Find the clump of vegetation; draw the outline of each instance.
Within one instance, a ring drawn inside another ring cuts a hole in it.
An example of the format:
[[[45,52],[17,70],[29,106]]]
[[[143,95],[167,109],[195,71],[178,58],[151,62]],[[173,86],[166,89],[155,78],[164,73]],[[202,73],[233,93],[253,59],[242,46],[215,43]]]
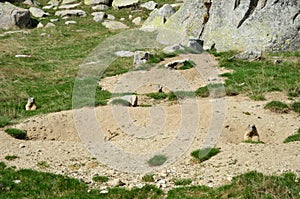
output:
[[[247,140],[242,141],[245,143],[256,144],[263,144],[265,143],[261,141]]]
[[[192,183],[192,180],[188,178],[186,179],[177,179],[173,180],[175,185],[188,185]]]
[[[160,62],[164,60],[165,58],[169,58],[177,56],[177,54],[175,53],[167,53],[161,52],[158,52],[154,53],[150,54],[150,55],[149,59],[147,63],[148,63],[152,64],[151,63],[155,64]]]
[[[200,186],[182,187],[173,189],[168,192],[168,199],[181,198],[197,198],[201,199],[228,198],[299,198],[300,183],[295,183],[295,181],[299,180],[295,174],[290,173],[286,173],[280,176],[266,176],[262,174],[255,171],[252,171],[247,173],[233,178],[232,183],[227,185],[222,186],[217,188],[212,188],[205,186]]]
[[[41,161],[37,163],[37,166],[42,169],[48,168],[51,166],[45,161]]]
[[[92,177],[93,181],[102,183],[107,182],[108,182],[109,178],[107,176],[103,176],[95,175],[94,177],[93,175],[93,179]]]
[[[203,87],[198,88],[195,93],[196,93],[196,96],[204,97],[208,97],[209,95],[209,91],[207,86],[203,86]]]
[[[284,140],[284,143],[295,142],[296,141],[300,141],[300,127],[297,132],[295,132],[297,133],[288,137]]]
[[[262,101],[266,100],[265,96],[261,94],[257,94],[259,95],[251,95],[250,98],[255,101]]]
[[[27,132],[23,130],[14,128],[8,128],[4,130],[6,131],[5,132],[11,136],[17,139],[22,139],[22,140],[27,138]]]
[[[10,124],[11,122],[11,118],[6,116],[0,116],[0,128]]]
[[[159,166],[163,164],[164,164],[167,159],[168,158],[164,155],[156,155],[153,157],[149,160],[148,159],[148,164],[151,166]]]
[[[130,103],[126,100],[118,98],[119,99],[113,99],[110,103],[110,104],[115,105],[130,106]]]
[[[155,181],[154,178],[154,174],[147,174],[142,177],[142,181],[147,182],[154,182]]]
[[[192,61],[188,60],[189,61],[185,61],[183,64],[183,66],[179,67],[179,70],[186,70],[194,67],[195,65],[196,64]]]
[[[202,162],[209,159],[219,153],[221,151],[217,148],[202,148],[204,149],[199,149],[195,151],[192,152],[191,155],[192,156],[197,160],[201,162]]]
[[[14,155],[9,155],[5,156],[5,159],[10,161],[14,160],[18,158],[18,156]]]
[[[230,88],[240,93],[244,93],[250,96],[256,96],[263,95],[266,93],[274,91],[286,91],[287,93],[291,91],[292,95],[298,95],[297,93],[300,89],[299,85],[295,85],[299,78],[300,69],[299,67],[299,61],[284,61],[279,67],[272,62],[268,60],[268,54],[265,54],[266,58],[262,60],[248,62],[250,61],[235,59],[232,57],[237,53],[232,51],[230,52],[223,52],[219,53],[214,51],[209,51],[218,58],[220,67],[222,67],[233,70],[233,73],[225,73],[220,76],[226,77],[225,84],[226,88]],[[299,52],[292,53],[281,53],[279,54],[282,58],[299,57]],[[289,55],[293,53],[293,57]]]
[[[169,96],[165,93],[161,92],[158,92],[154,93],[149,93],[145,95],[147,96],[154,99],[159,100],[165,99]]]
[[[271,110],[272,112],[281,113],[288,113],[290,109],[288,105],[282,102],[278,101],[272,101],[268,103],[267,103],[264,108],[267,109]]]
[[[292,108],[295,112],[300,113],[300,101],[298,102],[294,102],[291,106]]]

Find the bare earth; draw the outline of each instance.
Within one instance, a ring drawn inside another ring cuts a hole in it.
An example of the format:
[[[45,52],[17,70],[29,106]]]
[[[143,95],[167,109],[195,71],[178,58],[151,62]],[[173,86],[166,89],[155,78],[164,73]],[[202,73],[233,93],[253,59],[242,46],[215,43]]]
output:
[[[191,117],[192,119],[197,118],[196,133],[190,145],[184,153],[180,153],[174,162],[164,167],[152,168],[151,173],[155,174],[155,184],[165,190],[175,187],[173,179],[189,178],[193,180],[192,185],[198,185],[219,186],[230,182],[232,177],[249,171],[256,170],[265,174],[278,174],[291,171],[300,176],[300,161],[299,154],[300,142],[283,144],[284,139],[295,133],[300,126],[300,115],[293,112],[286,114],[277,114],[263,108],[266,103],[272,100],[278,100],[286,102],[290,102],[283,93],[271,93],[266,95],[267,101],[252,101],[246,96],[241,95],[223,98],[226,105],[223,109],[224,121],[221,121],[220,137],[214,136],[216,147],[220,148],[221,152],[207,161],[200,163],[194,162],[190,155],[191,152],[202,147],[209,130],[216,123],[211,119],[214,113],[218,113],[219,109],[212,109],[212,97],[195,99],[196,104],[199,114]],[[11,166],[19,168],[28,168],[65,175],[83,180],[94,188],[106,189],[117,185],[119,180],[125,183],[126,187],[130,188],[135,186],[140,187],[146,184],[141,179],[145,174],[135,170],[134,173],[121,171],[110,167],[112,165],[118,165],[128,162],[124,156],[123,162],[112,162],[108,165],[101,164],[101,158],[89,152],[87,145],[82,142],[76,128],[73,116],[73,111],[64,111],[30,118],[12,127],[27,130],[29,140],[24,141],[15,139],[4,133],[4,129],[0,129],[0,160]],[[202,54],[200,55],[183,55],[183,58],[190,58],[198,65],[194,68],[182,71],[176,71],[163,68],[158,68],[147,71],[131,72],[127,74],[103,79],[100,83],[103,88],[112,92],[119,91],[126,92],[130,91],[131,85],[140,82],[145,83],[134,89],[139,95],[139,105],[152,105],[152,107],[113,107],[127,110],[130,116],[131,125],[135,125],[140,128],[146,128],[152,124],[156,124],[151,113],[156,107],[160,107],[164,112],[163,122],[157,122],[160,126],[156,132],[147,138],[138,138],[134,136],[134,132],[126,132],[126,128],[118,124],[111,105],[94,108],[99,125],[102,130],[105,142],[109,142],[123,150],[134,154],[153,153],[166,146],[175,139],[179,129],[186,124],[181,122],[183,117],[181,107],[190,100],[184,100],[179,103],[165,100],[155,101],[142,94],[156,91],[158,84],[167,84],[163,91],[176,90],[194,90],[210,82],[223,82],[215,76],[226,70],[214,67],[218,65],[211,55]],[[243,143],[243,136],[249,124],[255,124],[264,144],[255,144]],[[171,73],[177,74],[189,83],[187,88],[179,81],[169,80],[166,75]],[[92,180],[93,175],[103,175],[108,176],[110,180],[106,183],[100,184]],[[140,73],[152,81],[152,83],[139,81]],[[5,160],[6,155],[16,155],[20,157],[12,161]],[[42,168],[37,165],[42,161],[46,161],[50,167]],[[212,72],[218,70],[216,75]],[[115,86],[122,83],[121,87]],[[137,80],[131,80],[134,76]],[[119,154],[110,154],[114,156]]]

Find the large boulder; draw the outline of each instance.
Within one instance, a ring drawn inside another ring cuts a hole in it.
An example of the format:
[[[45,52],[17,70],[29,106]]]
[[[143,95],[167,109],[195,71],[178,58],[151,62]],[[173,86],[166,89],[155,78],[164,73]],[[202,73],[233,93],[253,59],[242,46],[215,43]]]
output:
[[[55,12],[55,16],[61,16],[59,17],[70,16],[85,17],[87,16],[85,11],[81,10],[60,10],[62,11],[57,11]]]
[[[173,15],[168,19],[164,25],[164,35],[166,35],[165,31],[169,29],[169,34],[175,30],[178,35],[182,35],[186,38],[191,37],[200,39],[204,41],[204,48],[207,49],[213,47],[220,51],[236,50],[241,51],[275,51],[300,50],[300,0],[246,0],[242,1],[238,0],[206,0],[200,1],[190,0],[186,0],[185,4]],[[164,40],[171,40],[175,37],[165,36]]]
[[[152,31],[164,25],[167,21],[175,12],[174,8],[169,5],[170,4],[166,4],[161,7],[162,8],[156,9],[154,9],[150,14],[148,18],[144,23],[141,29],[143,30]],[[176,28],[178,28],[177,26]]]
[[[118,9],[126,7],[130,7],[138,4],[139,2],[139,0],[113,0],[112,4],[113,8]]]
[[[11,3],[6,2],[4,3],[0,3],[0,28],[2,29],[21,28],[26,28],[30,26],[31,24],[30,14],[29,10],[17,7],[11,4]]]

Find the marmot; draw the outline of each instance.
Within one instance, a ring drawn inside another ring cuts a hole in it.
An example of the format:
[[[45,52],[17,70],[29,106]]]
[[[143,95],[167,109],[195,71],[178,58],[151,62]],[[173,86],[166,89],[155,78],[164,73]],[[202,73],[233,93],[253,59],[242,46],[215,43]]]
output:
[[[260,140],[259,135],[257,129],[255,125],[249,125],[248,128],[249,129],[244,135],[244,141],[250,140],[251,141],[255,141],[259,142]]]
[[[25,109],[28,110],[36,110],[35,99],[36,98],[30,97],[32,98],[28,98],[27,104],[25,105]]]

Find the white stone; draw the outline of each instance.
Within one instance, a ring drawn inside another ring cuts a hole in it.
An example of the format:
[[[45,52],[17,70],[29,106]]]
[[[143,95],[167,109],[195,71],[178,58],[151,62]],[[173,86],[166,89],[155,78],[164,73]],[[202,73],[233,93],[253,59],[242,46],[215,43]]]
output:
[[[115,30],[124,29],[130,28],[128,26],[120,22],[114,21],[107,21],[109,20],[105,21],[102,23],[102,25],[111,30]]]
[[[66,21],[65,23],[66,25],[75,24],[78,22],[74,21]]]
[[[136,25],[140,25],[141,23],[141,17],[137,17],[131,21],[133,22],[131,23],[134,23]]]
[[[68,4],[62,5],[57,8],[61,9],[71,9],[77,7],[81,5],[81,2],[74,4]]]
[[[153,9],[157,8],[158,4],[157,3],[153,1],[149,1],[149,2],[144,3],[139,6],[142,8],[144,8],[150,10],[155,10]]]
[[[120,8],[132,6],[138,4],[139,0],[114,0],[112,3],[113,8],[118,9]]]
[[[34,7],[30,7],[29,10],[32,16],[39,18],[44,17],[49,15],[50,14],[43,11],[44,10]]]

